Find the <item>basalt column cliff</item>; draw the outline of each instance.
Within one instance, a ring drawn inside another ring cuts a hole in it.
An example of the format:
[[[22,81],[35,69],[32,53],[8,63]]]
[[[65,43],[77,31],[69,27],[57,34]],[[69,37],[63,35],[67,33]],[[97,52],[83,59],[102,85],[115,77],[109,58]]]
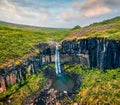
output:
[[[73,55],[78,57],[75,58],[79,58],[78,61],[79,63],[92,67],[96,67],[103,70],[116,68],[119,67],[120,67],[120,42],[119,42],[112,40],[100,39],[94,38],[92,39],[83,39],[79,40],[65,41],[62,43],[62,47],[61,52],[62,54],[66,54],[70,56],[70,55],[73,56]]]
[[[105,71],[107,69],[112,69],[120,67],[120,42],[119,42],[112,40],[100,39],[94,38],[92,39],[82,39],[78,40],[64,41],[62,42],[60,48],[59,46],[60,54],[60,60],[61,64],[66,63],[75,63],[83,65],[89,67],[96,67]],[[55,46],[52,46],[52,47],[48,44],[39,44],[38,47],[40,49],[40,53],[37,55],[29,58],[22,61],[21,64],[12,67],[8,67],[1,70],[0,75],[0,92],[2,92],[6,89],[9,84],[13,84],[17,83],[20,84],[22,79],[26,79],[26,74],[38,73],[37,72],[37,70],[43,66],[50,63],[54,63],[55,61]]]

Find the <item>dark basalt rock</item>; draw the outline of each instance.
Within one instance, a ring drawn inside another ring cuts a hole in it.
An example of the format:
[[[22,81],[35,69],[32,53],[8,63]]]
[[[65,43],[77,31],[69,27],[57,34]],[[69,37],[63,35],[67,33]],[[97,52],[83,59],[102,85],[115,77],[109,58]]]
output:
[[[96,67],[105,71],[107,69],[112,69],[120,67],[120,42],[118,42],[114,40],[110,40],[98,38],[93,38],[89,39],[84,39],[68,41],[64,41],[61,43],[60,52],[60,60],[61,64],[68,63],[75,63],[87,66],[91,68]],[[52,46],[52,48],[49,44],[45,43],[43,43],[36,46],[39,50],[40,51],[38,55],[29,57],[30,58],[25,59],[18,65],[13,64],[13,66],[11,67],[7,67],[0,70],[0,80],[2,81],[0,89],[0,93],[7,89],[7,87],[8,85],[18,83],[20,86],[21,84],[21,80],[24,79],[25,81],[26,77],[26,74],[30,74],[29,75],[36,73],[37,75],[38,70],[45,65],[49,64],[50,63],[54,63],[55,61],[55,46]]]
[[[70,101],[74,96],[77,92],[77,90],[80,86],[80,76],[78,74],[72,73],[68,74],[67,72],[67,74],[73,78],[75,85],[72,90],[68,91],[63,91],[55,90],[55,89],[51,87],[53,82],[51,81],[54,81],[54,78],[48,77],[48,79],[46,84],[43,89],[37,90],[39,91],[34,94],[26,98],[22,104],[23,105],[57,105],[59,103],[61,105],[60,99],[61,100],[65,98],[69,100]],[[45,70],[48,71],[50,70]],[[48,76],[47,74],[46,76]],[[45,73],[46,75],[46,72]]]
[[[61,53],[64,54],[68,54],[72,56],[73,55],[81,54],[88,55],[89,57],[89,61],[91,69],[93,67],[98,67],[100,69],[104,70],[109,69],[113,69],[119,67],[120,67],[120,42],[117,42],[113,40],[109,40],[103,39],[91,38],[93,39],[85,39],[69,41],[63,41],[61,49]]]
[[[65,98],[69,99],[70,100],[73,96],[73,95],[77,93],[77,90],[80,86],[80,78],[78,77],[81,77],[77,74],[73,73],[64,73],[67,74],[72,78],[73,78],[73,80],[75,84],[72,90],[68,91],[63,91],[55,90],[52,86],[54,79],[55,81],[56,75],[54,69],[51,67],[49,66],[43,70],[43,73],[46,78],[47,78],[45,86],[41,89],[39,90],[35,93],[25,99],[22,103],[22,105],[55,105],[59,103],[60,104],[61,102],[59,101]]]

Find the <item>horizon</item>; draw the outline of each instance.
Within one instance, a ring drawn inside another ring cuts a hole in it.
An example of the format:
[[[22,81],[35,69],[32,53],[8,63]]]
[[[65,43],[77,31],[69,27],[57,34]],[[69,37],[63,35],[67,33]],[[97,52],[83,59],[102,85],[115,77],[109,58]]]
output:
[[[1,22],[8,24],[18,25],[23,26],[30,27],[41,28],[45,28],[58,29],[71,29],[78,25],[77,23],[75,26],[71,27],[49,27],[45,26],[45,27],[38,26],[26,24],[22,23],[24,24],[20,23],[16,23],[12,22],[2,21],[0,19],[0,23]],[[107,20],[116,18],[116,17],[120,17],[120,16],[115,16],[115,17],[109,18],[101,21],[95,22],[89,24],[84,26],[80,26],[79,24],[79,26],[83,28],[84,27],[88,26],[95,23],[99,23]]]
[[[99,1],[95,0],[88,0],[84,1],[80,0],[65,0],[67,1],[61,0],[34,0],[36,1],[28,0],[20,0],[22,1],[14,0],[1,0],[0,3],[0,21],[3,21],[15,24],[25,25],[37,27],[41,27],[60,28],[71,28],[77,25],[79,25],[82,27],[89,25],[96,22],[101,22],[101,21],[113,18],[117,16],[119,16],[120,13],[119,8],[120,10],[119,4],[120,6],[120,1],[118,0],[113,0],[115,1],[109,0],[103,0]]]

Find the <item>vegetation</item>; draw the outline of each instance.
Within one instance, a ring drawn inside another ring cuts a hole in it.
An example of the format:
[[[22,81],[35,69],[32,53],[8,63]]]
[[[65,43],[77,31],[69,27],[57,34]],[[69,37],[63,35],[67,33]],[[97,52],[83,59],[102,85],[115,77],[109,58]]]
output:
[[[18,25],[2,22],[0,22],[0,68],[4,68],[7,65],[9,65],[13,63],[14,61],[18,63],[21,61],[17,61],[25,57],[29,54],[34,54],[38,52],[35,47],[38,43],[47,42],[52,40],[57,41],[61,41],[66,38],[68,40],[78,39],[91,38],[102,38],[111,39],[115,40],[120,41],[120,17],[116,17],[116,18],[111,19],[103,21],[104,22],[95,23],[88,26],[82,28],[78,25],[76,26],[71,30],[63,29],[47,28],[31,27],[33,26]]]
[[[3,64],[3,63],[7,63],[11,61],[13,60],[11,59],[22,58],[24,55],[29,54],[34,51],[35,53],[35,45],[39,44],[37,43],[47,42],[51,40],[58,41],[59,41],[63,40],[68,34],[69,36],[70,30],[62,29],[43,28],[39,28],[23,26],[11,24],[3,23],[1,23],[0,26],[0,66],[4,65]]]
[[[120,41],[120,17],[116,17],[116,18],[104,21],[99,23],[95,23],[83,28],[79,26],[75,26],[72,30],[61,29],[43,28],[33,27],[23,26],[1,22],[0,23],[0,69],[4,63],[7,63],[12,60],[20,59],[29,54],[37,53],[37,50],[35,46],[39,43],[47,42],[52,40],[57,41],[61,41],[67,37],[66,40],[71,40],[75,38],[79,39],[88,38],[102,38],[111,39],[115,40]],[[75,96],[69,103],[71,104],[74,102],[81,103],[79,104],[86,105],[88,104],[93,105],[99,104],[102,105],[107,104],[118,105],[120,102],[120,68],[113,70],[108,70],[105,72],[101,71],[103,70],[94,69],[90,70],[86,68],[81,68],[80,65],[69,65],[65,64],[63,69],[67,72],[74,72],[81,75],[80,76],[81,82],[82,82],[77,94]],[[8,98],[6,97],[9,96],[10,101],[12,99],[11,104],[15,105],[19,105],[25,98],[26,97],[35,92],[39,89],[43,87],[45,80],[41,72],[39,75],[32,74],[34,75],[30,76],[27,76],[27,80],[26,81],[22,80],[22,85],[20,88],[18,84],[11,86],[9,86],[9,87],[6,91],[0,94],[0,99]],[[60,102],[70,101],[65,99]],[[72,32],[73,32],[69,37],[68,35]],[[1,101],[0,104],[4,104]],[[7,101],[6,104],[8,104]]]
[[[22,84],[20,88],[18,84],[17,84],[10,86],[9,87],[6,91],[0,94],[0,100],[3,100],[1,99],[5,100],[5,104],[4,102],[3,104],[4,101],[0,102],[0,105],[6,104],[7,105],[7,104],[16,105],[21,105],[22,102],[25,98],[34,93],[37,91],[39,90],[37,89],[41,89],[45,83],[45,79],[46,80],[42,74],[42,73],[37,74],[39,75],[34,74],[30,76],[27,77],[27,80],[23,81],[22,80]],[[10,100],[12,101],[8,102],[4,99]],[[8,96],[10,97],[7,97]]]
[[[59,101],[63,104],[71,105],[72,104],[76,102],[83,105],[106,105],[104,104],[111,105],[119,105],[120,101],[120,68],[115,69],[111,70],[106,70],[106,72],[103,72],[103,71],[96,68],[90,69],[86,67],[82,67],[81,65],[77,64],[64,64],[62,68],[64,68],[64,71],[70,73],[75,73],[80,75],[81,86],[80,87],[78,90],[77,94],[74,94],[74,97],[68,99],[67,97]],[[26,97],[35,92],[39,89],[42,88],[45,82],[45,78],[43,76],[41,72],[37,75],[33,74],[32,76],[28,76],[26,81],[23,81],[22,85],[23,86],[19,88],[18,84],[12,85],[14,86],[9,86],[9,89],[6,91],[0,94],[0,99],[10,95],[9,99],[11,100],[11,104],[16,105],[20,105],[21,103]],[[56,68],[54,64],[49,64],[49,65],[44,67],[44,69],[48,67]],[[2,105],[3,103],[1,102],[0,104]],[[8,104],[7,100],[6,103],[7,104]],[[54,68],[53,70],[55,70]]]
[[[73,72],[79,74],[80,74],[81,82],[81,86],[78,91],[78,92],[73,99],[72,99],[67,103],[72,104],[74,102],[76,102],[83,105],[119,105],[120,101],[120,68],[112,70],[108,70],[105,72],[104,72],[101,70],[95,69],[95,68],[90,70],[85,68],[80,68],[80,65],[76,65],[72,64],[74,65],[64,65],[64,70],[66,70],[68,72]],[[63,103],[69,100],[64,99],[63,101],[62,99],[62,103]]]
[[[77,25],[73,28],[71,29],[74,30],[80,29],[82,28],[78,25]]]
[[[119,16],[117,17],[116,17],[112,19],[105,20],[101,22],[91,24],[88,26],[86,27],[97,26],[103,25],[114,24],[118,24],[116,23],[120,22],[120,16]]]
[[[76,38],[79,39],[94,38],[103,38],[115,40],[120,41],[120,17],[116,17],[116,18],[111,19],[103,21],[104,22],[95,23],[88,26],[82,28],[73,32],[73,33],[65,39],[69,40],[72,40]]]

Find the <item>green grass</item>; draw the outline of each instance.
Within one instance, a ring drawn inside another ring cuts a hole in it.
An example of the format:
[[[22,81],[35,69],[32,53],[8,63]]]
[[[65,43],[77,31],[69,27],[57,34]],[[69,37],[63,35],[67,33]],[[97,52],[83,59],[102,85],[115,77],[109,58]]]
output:
[[[81,86],[78,91],[78,94],[75,95],[73,99],[71,99],[69,103],[77,102],[78,103],[84,105],[119,105],[120,101],[120,68],[112,70],[108,70],[105,72],[104,72],[101,70],[96,69],[88,70],[82,70],[80,67],[80,65],[64,65],[64,69],[68,72],[74,72],[78,74],[80,74],[81,82]],[[64,100],[66,101],[62,101],[63,103],[68,100]]]
[[[82,28],[78,25],[74,26],[71,30],[76,30]]]
[[[28,96],[34,93],[40,89],[44,86],[45,82],[46,79],[43,77],[42,73],[37,74],[39,75],[32,74],[34,75],[28,76],[26,81],[25,82],[24,80],[22,84],[24,85],[21,87],[19,87],[18,84],[13,85],[8,87],[8,89],[4,92],[0,94],[0,99],[1,99],[9,95],[10,95],[9,98],[9,100],[11,100],[10,104],[13,105],[21,105],[22,101]],[[4,103],[2,102],[0,104],[1,105]]]
[[[91,69],[85,68],[81,68],[81,65],[77,64],[65,64],[63,65],[64,71],[65,71],[69,73],[76,73],[80,75],[81,86],[80,87],[77,91],[79,92],[73,96],[75,97],[73,97],[68,99],[67,97],[59,101],[63,104],[71,105],[75,102],[76,102],[82,105],[119,105],[120,101],[120,68],[115,69],[111,70],[106,70],[108,71],[104,72],[95,68]],[[9,99],[11,100],[11,104],[14,105],[20,105],[23,100],[28,96],[32,94],[38,90],[38,89],[42,88],[45,82],[45,78],[43,77],[42,73],[39,73],[39,75],[36,75],[28,76],[26,81],[25,82],[23,81],[23,85],[26,82],[27,83],[20,88],[17,84],[16,84],[12,86],[9,86],[8,90],[0,94],[0,98],[2,98],[8,95],[10,95]],[[44,67],[44,69],[48,67],[48,66],[54,68],[55,68],[53,64],[51,64],[49,65]],[[2,105],[3,103],[1,102],[0,104]]]
[[[95,23],[88,26],[82,28],[73,32],[71,35],[66,38],[67,40],[80,39],[95,38],[105,38],[109,40],[113,39],[112,40],[120,41],[120,17],[116,17],[116,18],[111,19],[103,21],[104,22]]]
[[[104,22],[95,23],[85,27],[81,28],[79,26],[76,26],[77,28],[77,30],[58,29],[52,28],[45,28],[33,27],[21,25],[10,24],[2,22],[0,22],[0,68],[4,68],[6,66],[11,65],[15,59],[17,63],[21,61],[19,61],[17,62],[18,59],[22,59],[23,58],[27,55],[29,54],[38,53],[35,46],[36,45],[39,43],[48,42],[52,40],[53,41],[62,41],[65,39],[70,40],[77,39],[96,38],[107,38],[105,39],[120,41],[120,17],[116,17],[116,18],[111,19],[103,21]],[[80,28],[79,30],[78,27]]]
[[[24,55],[29,54],[32,52],[31,49],[35,50],[35,45],[37,45],[39,43],[47,42],[52,40],[55,41],[59,41],[63,40],[66,36],[70,34],[71,30],[61,29],[39,28],[20,26],[9,24],[0,24],[0,65],[1,65],[6,62],[11,60],[12,59],[18,58],[22,58]]]
[[[114,23],[118,24],[116,23],[120,22],[120,16],[118,16],[116,17],[111,19],[105,20],[104,21],[91,24],[88,26],[86,27],[98,26],[111,24],[116,24]]]

